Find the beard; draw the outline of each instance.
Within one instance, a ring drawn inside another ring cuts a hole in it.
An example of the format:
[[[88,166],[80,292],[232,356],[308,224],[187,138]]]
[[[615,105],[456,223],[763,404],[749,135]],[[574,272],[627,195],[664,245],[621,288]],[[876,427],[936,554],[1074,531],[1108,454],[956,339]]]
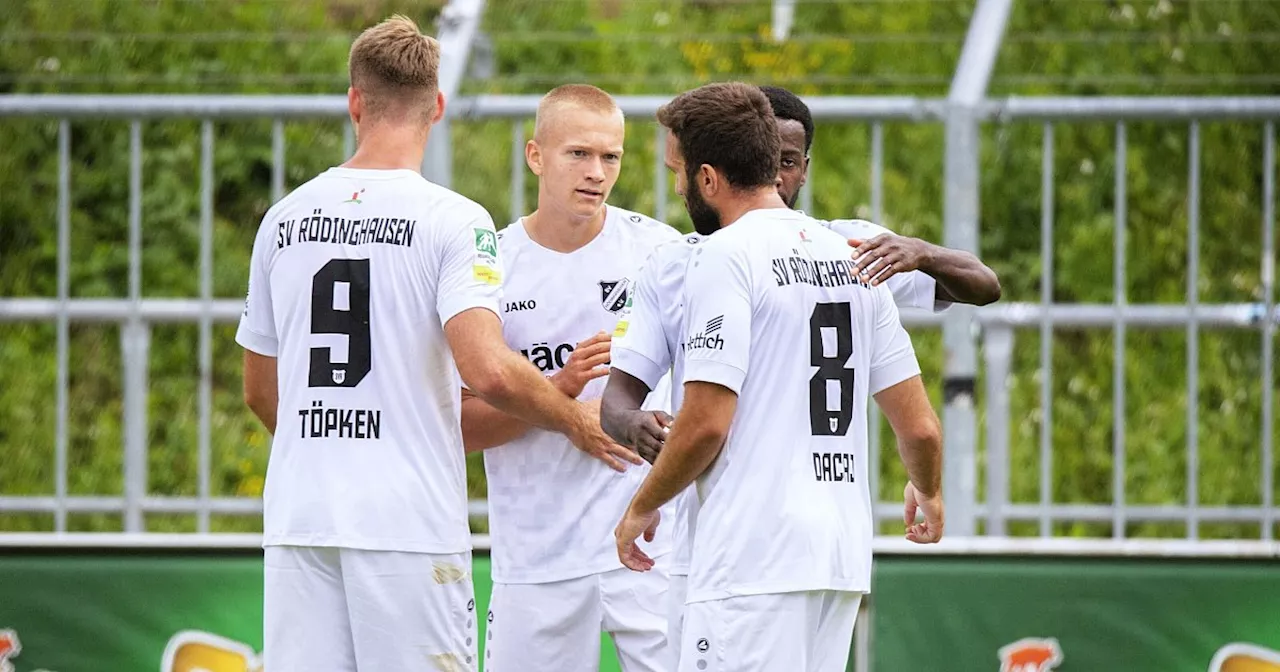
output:
[[[722,224],[720,215],[702,196],[696,183],[690,178],[689,183],[690,188],[686,190],[685,201],[686,208],[690,216],[696,232],[705,236],[711,235],[720,229]]]
[[[784,198],[784,201],[788,209],[795,210],[798,199],[799,193],[799,189],[789,198]]]

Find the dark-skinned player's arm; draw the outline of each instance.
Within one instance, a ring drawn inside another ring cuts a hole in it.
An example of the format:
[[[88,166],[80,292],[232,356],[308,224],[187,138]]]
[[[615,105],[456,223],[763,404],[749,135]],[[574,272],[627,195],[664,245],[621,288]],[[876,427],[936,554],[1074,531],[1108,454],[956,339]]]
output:
[[[1002,290],[997,274],[971,253],[944,247],[916,238],[889,233],[885,233],[866,240],[851,239],[849,243],[854,248],[855,268],[870,278],[873,285],[883,283],[896,274],[918,270],[937,280],[936,299],[942,302],[985,305],[999,300]]]
[[[684,398],[666,445],[633,499],[615,533],[619,558],[624,565],[636,571],[648,571],[654,563],[635,543],[641,535],[651,541],[659,522],[658,509],[684,490],[709,468],[724,447],[736,409],[738,395],[746,378],[751,349],[752,305],[750,264],[745,250],[739,245],[712,239],[705,241],[688,266],[684,289],[685,316],[682,342],[689,343],[684,360]]]
[[[670,351],[664,320],[670,305],[659,300],[656,289],[661,286],[683,287],[683,268],[665,270],[681,274],[676,282],[660,283],[664,268],[665,249],[661,247],[652,254],[638,274],[630,295],[628,305],[623,311],[614,332],[612,367],[602,400],[600,417],[603,430],[620,444],[636,450],[644,460],[654,463],[665,441],[672,417],[661,410],[642,410],[645,400],[671,368],[673,355]],[[681,297],[669,296],[666,301],[678,303]]]

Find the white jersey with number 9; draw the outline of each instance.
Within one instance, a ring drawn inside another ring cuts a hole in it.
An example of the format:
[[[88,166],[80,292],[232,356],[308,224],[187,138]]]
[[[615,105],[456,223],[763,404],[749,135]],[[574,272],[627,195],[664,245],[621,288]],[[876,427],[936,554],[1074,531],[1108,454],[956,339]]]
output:
[[[460,378],[442,326],[454,316],[473,307],[498,312],[502,271],[492,219],[481,206],[408,170],[330,169],[299,188],[266,213],[253,247],[246,308],[236,338],[248,350],[278,359],[279,406],[264,492],[264,545],[329,546],[371,550],[446,554],[470,551],[464,455],[460,425]]]

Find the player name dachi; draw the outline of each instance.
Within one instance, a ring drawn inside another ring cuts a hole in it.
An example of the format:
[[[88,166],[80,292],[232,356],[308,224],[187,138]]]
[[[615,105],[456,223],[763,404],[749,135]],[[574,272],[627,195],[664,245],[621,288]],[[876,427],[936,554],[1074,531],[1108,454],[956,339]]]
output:
[[[796,256],[784,258],[776,258],[771,261],[778,287],[794,284],[806,284],[821,287],[835,287],[854,284],[870,288],[870,284],[859,279],[854,271],[854,263],[852,259],[832,260],[818,260]]]
[[[277,223],[277,247],[282,248],[295,243],[317,242],[346,244],[350,245],[381,244],[408,246],[412,244],[417,221],[399,218],[380,218],[352,219],[324,216],[321,209],[315,209],[312,216]]]
[[[381,410],[325,408],[321,401],[313,401],[310,409],[299,409],[301,438],[335,438],[380,439]]]
[[[855,469],[855,455],[848,453],[823,453],[815,452],[812,457],[816,480],[820,482],[844,482],[851,483],[855,481],[854,475]]]

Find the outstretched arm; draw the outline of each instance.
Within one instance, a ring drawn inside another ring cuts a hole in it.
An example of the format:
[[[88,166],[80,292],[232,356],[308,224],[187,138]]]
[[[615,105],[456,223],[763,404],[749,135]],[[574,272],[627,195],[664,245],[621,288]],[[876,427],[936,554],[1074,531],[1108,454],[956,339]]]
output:
[[[855,268],[872,280],[872,284],[879,284],[896,274],[918,270],[937,280],[936,298],[941,301],[979,305],[985,305],[997,301],[1001,295],[1001,287],[996,273],[971,253],[940,246],[915,238],[887,233],[865,240],[850,240],[849,244],[854,248]]]
[[[534,426],[500,410],[489,404],[465,388],[462,392],[462,417],[461,422],[466,453],[477,452],[513,441],[528,432]],[[549,378],[550,382],[565,395],[571,398],[578,398],[588,381],[609,374],[610,337],[602,333],[578,343],[562,370]]]

